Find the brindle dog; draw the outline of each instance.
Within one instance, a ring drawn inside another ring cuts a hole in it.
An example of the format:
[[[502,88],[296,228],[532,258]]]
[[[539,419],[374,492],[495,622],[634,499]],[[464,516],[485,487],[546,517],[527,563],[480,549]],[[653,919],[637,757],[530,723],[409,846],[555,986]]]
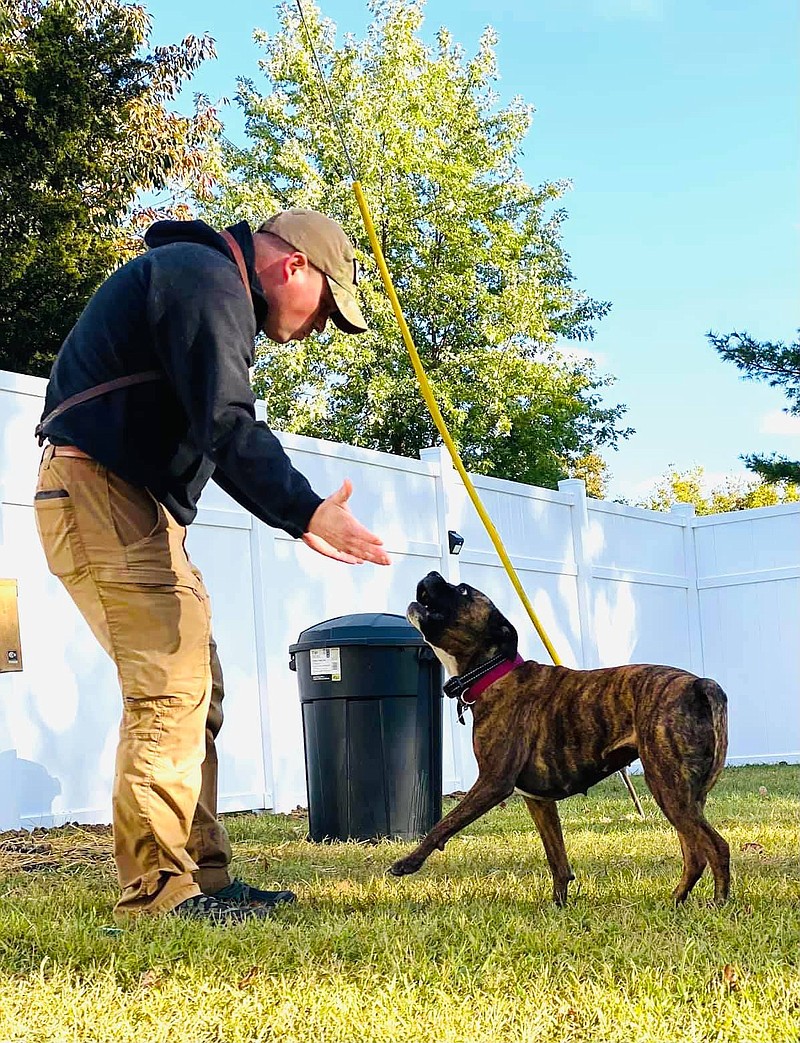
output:
[[[521,793],[540,834],[553,879],[553,898],[557,905],[565,904],[569,881],[574,879],[564,846],[556,801],[582,792],[640,757],[649,790],[678,834],[683,857],[683,874],[672,895],[677,903],[683,902],[708,864],[714,877],[714,901],[723,902],[729,894],[729,845],[704,818],[704,803],[723,767],[727,745],[727,697],[716,682],[667,666],[633,665],[584,671],[520,660],[518,665],[490,684],[473,703],[468,692],[462,699],[473,711],[473,747],[479,770],[478,779],[459,804],[430,831],[412,852],[389,867],[397,877],[417,871],[434,849],[443,849],[447,839],[515,792]],[[468,675],[494,657],[517,658],[517,632],[485,595],[467,584],[452,585],[433,571],[418,584],[417,601],[408,605],[407,618],[421,633],[451,676]]]

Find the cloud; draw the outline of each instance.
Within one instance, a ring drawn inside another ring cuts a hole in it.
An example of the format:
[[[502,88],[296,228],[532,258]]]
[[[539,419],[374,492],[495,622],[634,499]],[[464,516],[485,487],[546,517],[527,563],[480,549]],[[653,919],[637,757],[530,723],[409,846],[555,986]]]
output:
[[[744,468],[736,470],[726,471],[704,471],[701,481],[701,488],[705,496],[710,496],[713,491],[725,487],[729,481],[735,487],[740,484],[749,484],[758,481],[757,476]]]
[[[608,358],[607,354],[601,351],[592,350],[575,346],[573,342],[564,340],[559,340],[553,345],[553,349],[566,359],[578,362],[589,361],[594,362],[598,369],[602,369],[608,364]]]
[[[559,348],[559,352],[566,358],[578,362],[590,361],[594,362],[598,369],[603,369],[607,364],[608,358],[605,353],[573,348]]]
[[[800,417],[790,415],[780,410],[774,410],[762,415],[759,432],[763,434],[782,436],[800,436]]]

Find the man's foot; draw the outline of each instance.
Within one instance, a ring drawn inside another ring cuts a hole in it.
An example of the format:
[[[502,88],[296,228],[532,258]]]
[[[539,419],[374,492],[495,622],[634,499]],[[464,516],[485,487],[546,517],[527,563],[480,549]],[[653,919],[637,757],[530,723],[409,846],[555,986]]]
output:
[[[224,888],[213,893],[212,897],[219,902],[247,909],[262,909],[273,908],[278,905],[291,903],[296,901],[296,895],[288,890],[271,891],[258,889],[238,879],[234,879],[231,883]]]
[[[172,909],[172,914],[192,919],[204,920],[218,924],[230,924],[252,919],[263,919],[267,917],[269,911],[263,906],[255,906],[246,908],[218,900],[215,896],[200,894],[189,898]]]

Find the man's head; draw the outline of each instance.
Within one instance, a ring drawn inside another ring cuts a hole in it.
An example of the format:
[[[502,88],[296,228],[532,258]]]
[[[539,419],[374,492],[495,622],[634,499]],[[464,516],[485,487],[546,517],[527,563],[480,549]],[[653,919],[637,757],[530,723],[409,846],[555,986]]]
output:
[[[330,317],[343,332],[355,334],[366,331],[367,325],[356,299],[358,265],[352,245],[343,230],[335,221],[316,211],[293,209],[276,214],[259,227],[255,236],[256,268],[268,306],[268,317],[263,332],[277,343],[303,339],[315,330],[321,333]]]

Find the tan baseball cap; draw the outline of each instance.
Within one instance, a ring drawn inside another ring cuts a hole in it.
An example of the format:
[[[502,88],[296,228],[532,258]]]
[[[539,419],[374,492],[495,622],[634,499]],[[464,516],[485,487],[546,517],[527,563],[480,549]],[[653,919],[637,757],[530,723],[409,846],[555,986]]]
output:
[[[256,231],[271,233],[305,255],[311,263],[325,275],[337,308],[331,318],[338,328],[349,334],[363,333],[369,328],[356,299],[356,288],[359,277],[359,266],[350,240],[337,222],[316,211],[300,209],[290,209],[278,213],[261,224]]]

